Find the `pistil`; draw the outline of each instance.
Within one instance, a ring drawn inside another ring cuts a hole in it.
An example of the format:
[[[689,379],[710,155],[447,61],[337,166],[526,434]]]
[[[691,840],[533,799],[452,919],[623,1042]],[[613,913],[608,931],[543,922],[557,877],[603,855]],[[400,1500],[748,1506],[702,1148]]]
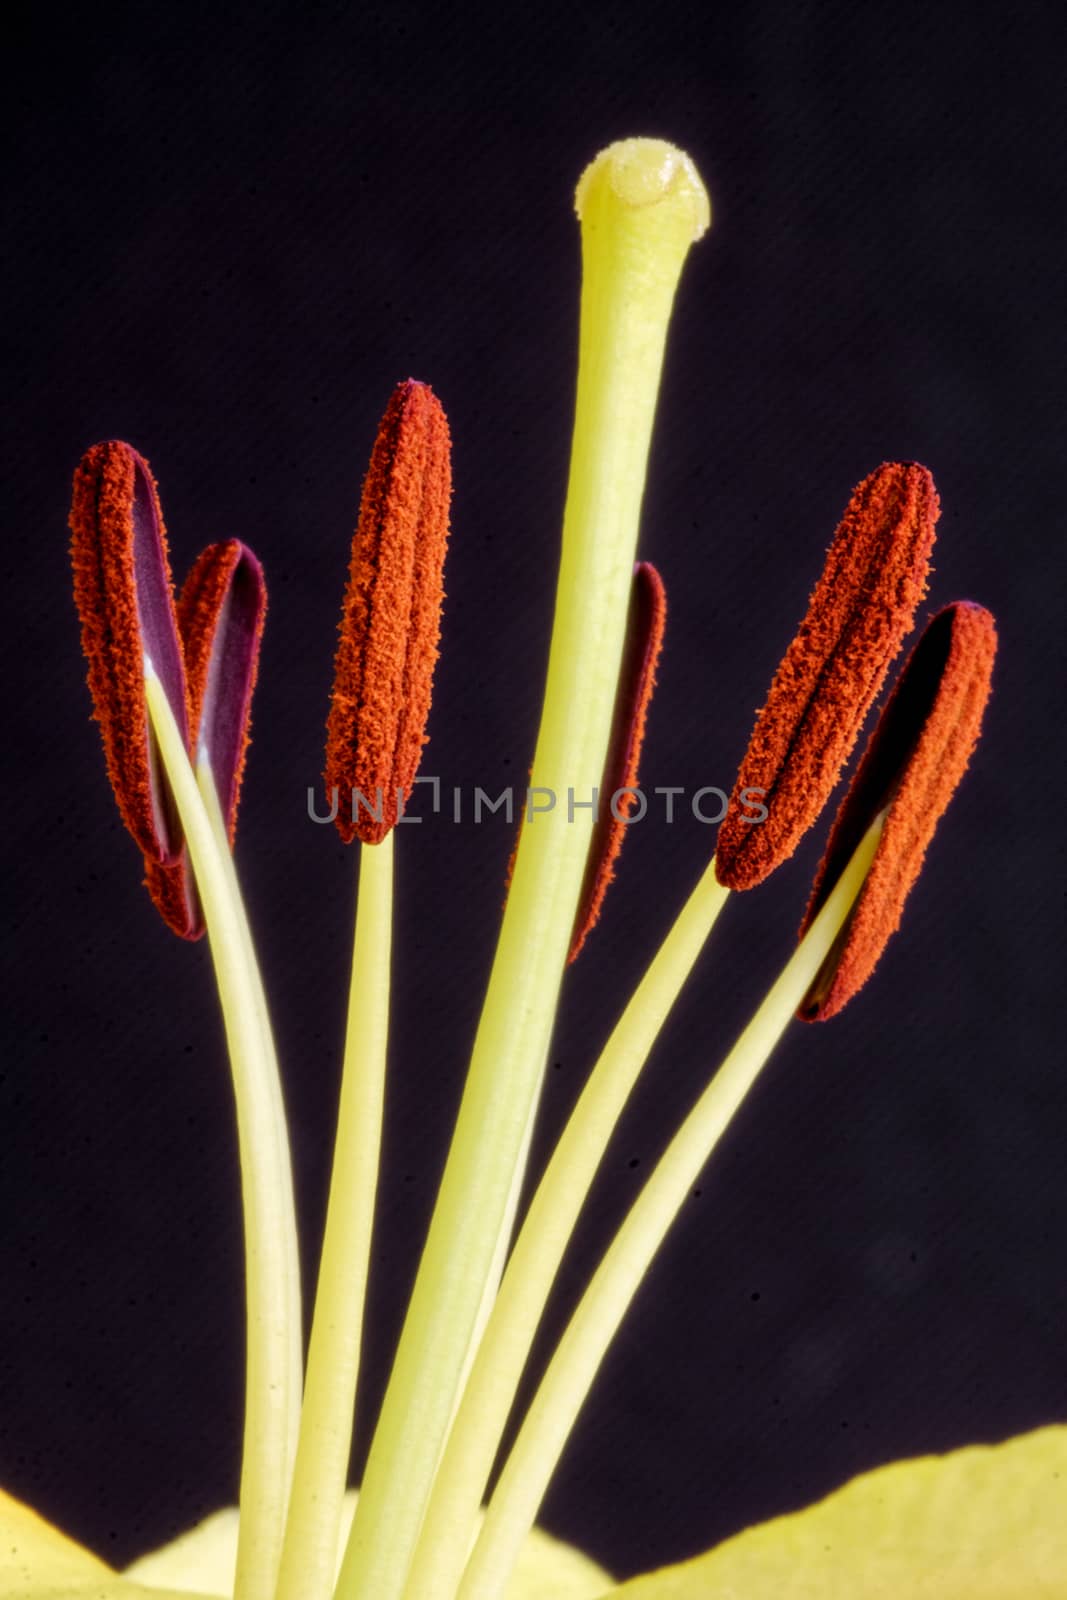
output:
[[[540,816],[523,828],[496,954],[449,1156],[374,1441],[337,1590],[338,1600],[399,1600],[484,1303],[493,1290],[553,1024],[590,843],[591,816],[582,810],[570,822],[565,807]],[[668,321],[683,261],[709,221],[707,196],[687,156],[658,140],[630,140],[601,153],[578,184],[577,205],[582,224],[584,271],[577,406],[557,601],[543,710],[530,787],[588,802],[604,771],[622,647],[643,485]]]

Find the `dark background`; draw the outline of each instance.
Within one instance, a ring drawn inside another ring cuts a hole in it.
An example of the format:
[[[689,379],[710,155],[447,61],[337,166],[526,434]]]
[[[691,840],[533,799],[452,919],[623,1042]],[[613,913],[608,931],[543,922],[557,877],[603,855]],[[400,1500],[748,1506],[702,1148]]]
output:
[[[1057,10],[789,3],[726,7],[368,8],[333,4],[88,8],[79,24],[43,7],[14,26],[6,307],[10,341],[3,561],[6,1047],[0,1083],[0,1482],[117,1563],[167,1538],[236,1493],[242,1402],[241,1236],[231,1102],[207,951],[168,936],[139,886],[139,858],[115,815],[84,683],[65,552],[70,475],[83,449],[102,436],[129,438],[156,470],[179,575],[209,539],[240,534],[264,559],[272,596],[238,851],[283,1055],[309,1286],[325,1198],[343,1019],[355,861],[303,808],[319,772],[334,636],[359,486],[377,418],[399,377],[431,380],[452,418],[456,485],[447,613],[426,769],[464,787],[525,781],[548,637],[573,390],[579,255],[570,194],[584,162],[613,137],[655,132],[691,151],[711,190],[716,224],[686,266],[667,364],[641,548],[664,572],[672,613],[643,767],[645,784],[728,785],[851,485],[884,458],[921,459],[935,472],[944,505],[930,607],[966,595],[997,612],[1003,647],[984,741],[875,981],[837,1022],[790,1033],[685,1211],[604,1370],[542,1516],[621,1575],[688,1554],[889,1458],[1000,1438],[1064,1415],[1067,1100],[1055,1023],[1061,1003],[1061,774],[1063,139]],[[361,1459],[439,1171],[495,936],[510,830],[431,821],[402,835],[388,1128],[357,1456]],[[731,903],[612,1148],[551,1318],[554,1330],[661,1145],[789,952],[826,824],[764,890]],[[635,978],[712,848],[712,829],[651,821],[632,831],[606,917],[567,985],[537,1145],[542,1154]]]

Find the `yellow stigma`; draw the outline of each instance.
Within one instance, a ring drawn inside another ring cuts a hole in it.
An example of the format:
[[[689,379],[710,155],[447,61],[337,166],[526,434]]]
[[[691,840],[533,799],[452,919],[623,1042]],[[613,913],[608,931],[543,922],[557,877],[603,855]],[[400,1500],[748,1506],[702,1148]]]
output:
[[[711,210],[708,194],[691,158],[677,147],[658,139],[634,137],[613,143],[598,154],[583,172],[576,189],[575,206],[579,218],[584,222],[597,191],[606,186],[622,205],[636,209],[651,207],[667,202],[688,222],[691,242],[700,239],[710,226]]]

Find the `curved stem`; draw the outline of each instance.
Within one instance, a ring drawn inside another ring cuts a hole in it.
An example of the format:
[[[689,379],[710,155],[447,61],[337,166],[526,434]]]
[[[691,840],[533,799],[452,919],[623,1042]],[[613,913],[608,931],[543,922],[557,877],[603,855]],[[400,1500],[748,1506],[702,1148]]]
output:
[[[452,1427],[412,1565],[404,1600],[449,1600],[461,1576],[477,1523],[481,1499],[533,1340],[575,1223],[622,1111],[665,1020],[690,973],[729,893],[716,880],[713,859],[688,899],[616,1025],[579,1098],[534,1195],[521,1228]]]
[[[393,885],[393,833],[377,845],[361,847],[358,892],[344,1062],[329,1198],[309,1352],[302,1421],[276,1600],[329,1600],[335,1579],[343,1502],[351,1445],[380,1151],[388,1029]]]
[[[270,1090],[275,1122],[276,1147],[275,1158],[292,1188],[291,1162],[286,1113],[267,1003],[233,858],[211,766],[202,748],[195,767],[198,787],[216,839],[221,864],[227,876],[235,905],[239,910],[238,925],[263,1039],[263,1049],[268,1066],[264,1073],[264,1087]],[[287,1477],[291,1482],[301,1418],[301,1401],[304,1377],[303,1354],[302,1288],[299,1243],[294,1213],[293,1227],[285,1230],[287,1320],[289,1353]]]
[[[165,692],[147,662],[144,687],[152,724],[179,813],[206,922],[228,1042],[238,1123],[246,1252],[247,1334],[246,1401],[235,1600],[272,1600],[295,1441],[292,1433],[294,1369],[293,1350],[300,1350],[300,1322],[293,1326],[292,1266],[296,1228],[288,1147],[279,1120],[281,1092],[265,1019],[267,1010],[235,881],[206,808]]]
[[[872,859],[882,828],[881,816],[868,831],[827,902],[757,1012],[671,1142],[605,1254],[559,1344],[530,1407],[498,1483],[459,1588],[457,1600],[500,1600],[521,1545],[533,1522],[550,1479],[605,1354],[656,1253],[718,1141],[792,1019],[848,915]]]

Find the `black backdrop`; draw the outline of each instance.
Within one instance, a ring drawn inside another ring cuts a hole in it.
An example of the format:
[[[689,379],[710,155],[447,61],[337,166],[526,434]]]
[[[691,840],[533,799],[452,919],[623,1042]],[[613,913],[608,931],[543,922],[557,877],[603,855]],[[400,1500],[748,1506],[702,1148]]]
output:
[[[264,559],[272,597],[238,851],[284,1059],[304,1239],[314,1245],[323,1216],[349,945],[354,859],[304,815],[305,786],[316,781],[348,540],[375,422],[397,378],[431,380],[452,418],[457,476],[447,615],[427,763],[448,784],[523,782],[539,707],[572,406],[579,259],[570,193],[583,163],[612,137],[655,132],[690,150],[711,188],[716,225],[686,266],[669,353],[641,548],[664,572],[672,613],[642,774],[646,783],[726,786],[851,484],[885,457],[920,459],[935,471],[944,506],[930,605],[968,595],[997,612],[1003,646],[985,739],[876,981],[836,1023],[790,1034],[686,1210],[604,1371],[544,1509],[544,1522],[623,1574],[679,1557],[892,1457],[996,1439],[1062,1415],[1067,1106],[1055,1029],[1062,966],[1058,642],[1062,601],[1062,94],[1053,6],[970,8],[781,3],[710,7],[376,8],[270,1],[253,7],[91,7],[77,24],[43,8],[14,29],[7,308],[10,326],[3,603],[6,1008],[0,1274],[0,1481],[117,1563],[170,1536],[235,1493],[242,1401],[241,1242],[231,1104],[206,948],[179,946],[156,920],[106,786],[69,599],[65,524],[72,467],[94,439],[128,437],[157,472],[179,573],[208,539],[240,534]],[[494,938],[510,830],[437,821],[405,832],[400,853],[394,1050],[357,1473],[437,1177]],[[550,1320],[556,1331],[581,1281],[674,1123],[787,954],[821,842],[815,835],[765,889],[731,904],[612,1149]],[[619,1004],[711,848],[711,829],[649,822],[632,830],[607,915],[567,987],[537,1143],[543,1154]]]

